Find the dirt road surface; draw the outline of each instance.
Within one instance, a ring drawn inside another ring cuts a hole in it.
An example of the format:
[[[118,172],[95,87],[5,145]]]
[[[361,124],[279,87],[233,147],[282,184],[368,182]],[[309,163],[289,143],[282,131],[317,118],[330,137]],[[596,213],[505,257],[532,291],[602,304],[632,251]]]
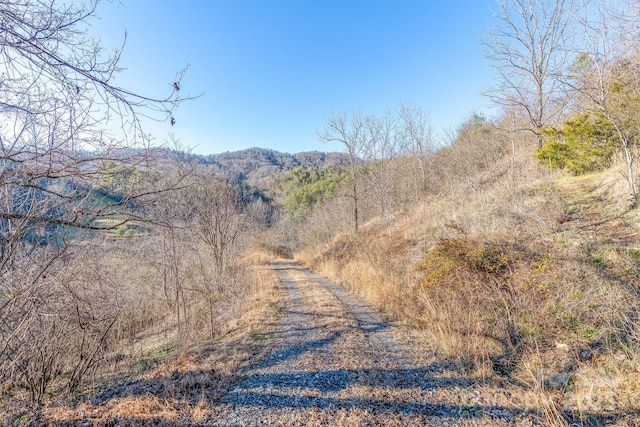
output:
[[[478,389],[453,368],[422,347],[409,330],[383,320],[376,312],[340,287],[310,272],[291,261],[276,261],[272,265],[286,289],[287,309],[276,334],[270,352],[255,365],[242,372],[239,381],[213,410],[210,420],[211,425],[403,425],[535,425],[535,417],[520,410],[494,404],[505,399]]]

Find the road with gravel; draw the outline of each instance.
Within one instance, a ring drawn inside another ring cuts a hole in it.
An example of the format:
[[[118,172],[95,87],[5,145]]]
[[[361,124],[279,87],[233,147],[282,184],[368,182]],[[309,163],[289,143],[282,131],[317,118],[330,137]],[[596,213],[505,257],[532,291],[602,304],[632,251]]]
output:
[[[341,287],[308,271],[292,261],[283,260],[271,263],[283,284],[287,306],[269,352],[258,363],[242,372],[240,378],[213,411],[210,421],[213,425],[485,425],[530,425],[529,415],[512,408],[497,405],[495,396],[478,390],[471,381],[432,352],[426,350],[409,329],[385,320],[367,305]]]

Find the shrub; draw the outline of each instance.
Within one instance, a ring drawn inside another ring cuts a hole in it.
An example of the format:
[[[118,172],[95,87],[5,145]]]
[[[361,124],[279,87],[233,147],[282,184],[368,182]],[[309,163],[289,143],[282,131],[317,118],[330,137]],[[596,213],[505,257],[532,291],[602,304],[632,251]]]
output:
[[[508,260],[504,252],[499,246],[488,243],[481,243],[465,237],[460,238],[444,239],[438,242],[436,246],[425,258],[423,262],[423,266],[428,273],[425,279],[425,283],[436,282],[442,277],[433,277],[442,275],[446,271],[451,271],[462,268],[477,273],[499,274],[508,266]]]
[[[563,123],[562,129],[548,128],[543,133],[551,140],[536,152],[536,158],[542,162],[545,166],[556,169],[566,169],[576,175],[583,174],[608,167],[611,163],[615,150],[617,137],[611,123],[600,114],[581,114]]]

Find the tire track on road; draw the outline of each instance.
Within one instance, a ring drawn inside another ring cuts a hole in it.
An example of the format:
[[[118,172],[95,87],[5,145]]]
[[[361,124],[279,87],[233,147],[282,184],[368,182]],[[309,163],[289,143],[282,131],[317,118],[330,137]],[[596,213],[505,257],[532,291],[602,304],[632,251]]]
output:
[[[260,361],[240,374],[240,381],[213,410],[210,421],[211,425],[455,425],[466,424],[465,417],[472,417],[472,425],[514,425],[509,420],[514,411],[488,405],[471,407],[466,403],[452,400],[450,391],[469,386],[470,382],[462,377],[435,378],[443,371],[442,365],[432,361],[418,366],[397,341],[392,326],[364,303],[341,287],[304,269],[294,261],[272,261],[272,266],[286,290],[287,300],[285,313],[275,337],[271,351]]]

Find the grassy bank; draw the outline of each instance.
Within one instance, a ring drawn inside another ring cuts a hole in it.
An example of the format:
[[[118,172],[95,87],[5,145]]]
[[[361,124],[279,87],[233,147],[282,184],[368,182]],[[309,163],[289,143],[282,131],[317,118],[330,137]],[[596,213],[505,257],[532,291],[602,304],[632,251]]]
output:
[[[336,280],[389,315],[415,327],[429,345],[481,381],[488,378],[502,378],[524,390],[535,391],[548,402],[550,423],[558,411],[595,414],[637,413],[640,408],[640,349],[637,342],[640,337],[640,233],[638,209],[629,202],[614,169],[581,177],[539,172],[535,178],[510,191],[506,176],[483,188],[481,196],[468,193],[455,209],[451,200],[435,196],[412,208],[396,213],[391,227],[376,219],[369,221],[359,234],[341,234],[320,248],[301,250],[296,259],[317,271]]]

